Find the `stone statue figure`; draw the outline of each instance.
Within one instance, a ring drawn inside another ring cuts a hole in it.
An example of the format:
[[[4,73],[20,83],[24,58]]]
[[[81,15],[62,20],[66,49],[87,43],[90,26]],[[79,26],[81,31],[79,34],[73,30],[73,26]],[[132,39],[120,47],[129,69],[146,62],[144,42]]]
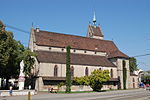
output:
[[[23,72],[24,68],[24,64],[23,59],[20,63],[20,71],[19,78],[18,82],[19,80],[18,84],[19,86],[19,90],[24,90],[24,85],[25,77],[24,79],[25,76]]]
[[[20,63],[20,75],[18,76],[24,76],[23,69],[24,71],[24,64],[23,59]]]

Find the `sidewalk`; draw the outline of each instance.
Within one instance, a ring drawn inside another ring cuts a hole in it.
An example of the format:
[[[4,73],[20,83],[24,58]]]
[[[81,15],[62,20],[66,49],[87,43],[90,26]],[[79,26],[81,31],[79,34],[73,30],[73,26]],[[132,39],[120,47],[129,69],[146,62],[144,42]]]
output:
[[[13,90],[12,94],[13,96],[22,95],[28,95],[28,92],[30,92],[30,95],[34,95],[38,93],[34,90]],[[10,90],[0,90],[0,96],[10,96],[9,91]]]

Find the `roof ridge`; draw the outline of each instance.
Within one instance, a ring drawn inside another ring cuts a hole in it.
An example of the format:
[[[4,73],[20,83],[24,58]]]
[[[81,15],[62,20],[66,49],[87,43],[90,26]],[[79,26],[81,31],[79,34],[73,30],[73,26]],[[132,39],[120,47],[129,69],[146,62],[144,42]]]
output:
[[[83,38],[94,40],[104,41],[109,42],[114,42],[111,40],[103,40],[95,38],[91,38],[84,36],[75,35],[71,34],[60,33],[56,32],[52,32],[41,30],[39,31],[44,32],[57,34],[69,36],[71,36]]]

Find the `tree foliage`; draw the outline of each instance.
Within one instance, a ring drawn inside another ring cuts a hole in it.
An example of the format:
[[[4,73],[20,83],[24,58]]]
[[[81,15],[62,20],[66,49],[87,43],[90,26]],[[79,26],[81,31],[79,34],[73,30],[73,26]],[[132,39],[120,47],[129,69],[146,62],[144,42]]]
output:
[[[66,93],[70,93],[71,91],[71,83],[72,85],[71,77],[70,64],[71,59],[70,58],[70,51],[71,47],[69,46],[67,46],[66,60]]]
[[[145,84],[150,84],[150,70],[148,71],[142,72],[144,73],[141,77],[141,81]]]
[[[17,73],[17,76],[19,71],[18,68],[19,70],[19,65],[18,60],[20,60],[18,56],[20,53],[20,49],[18,45],[21,45],[20,42],[14,40],[13,38],[13,34],[10,32],[8,32],[1,28],[0,31],[0,77],[3,78],[9,79],[11,77],[15,77]]]
[[[132,57],[129,59],[130,72],[135,72],[133,71],[137,70],[137,63],[136,58]]]
[[[90,85],[89,77],[87,76],[84,76],[80,77],[76,77],[75,80],[76,84],[79,85],[86,85],[86,86]]]
[[[35,62],[35,59],[32,57],[36,56],[36,54],[32,52],[28,49],[27,49],[23,52],[22,56],[23,55],[22,59],[23,59],[25,67],[24,66],[24,71],[25,75],[30,77],[32,75],[31,70],[32,69]]]
[[[24,73],[25,71],[26,75],[30,75],[29,74],[31,71],[32,66],[34,63],[34,59],[30,57],[35,55],[29,50],[23,46],[20,42],[15,40],[13,37],[13,33],[11,32],[6,31],[3,23],[0,20],[0,77],[9,80],[7,79],[13,78],[17,78],[19,75],[20,63],[23,59],[25,63]]]
[[[142,82],[145,84],[150,84],[150,75],[144,75],[142,78]]]
[[[108,70],[103,70],[105,71],[100,70],[96,69],[98,70],[94,70],[91,74],[90,76],[78,77],[75,79],[75,82],[79,85],[89,85],[93,90],[94,91],[100,91],[104,83],[108,81],[110,79],[109,72]]]

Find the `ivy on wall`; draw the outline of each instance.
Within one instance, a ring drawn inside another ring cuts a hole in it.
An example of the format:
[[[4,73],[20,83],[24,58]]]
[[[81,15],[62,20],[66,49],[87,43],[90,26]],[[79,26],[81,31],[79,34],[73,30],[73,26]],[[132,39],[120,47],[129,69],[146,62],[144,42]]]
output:
[[[123,89],[126,89],[126,85],[127,75],[126,63],[124,59],[123,62]]]
[[[70,93],[71,91],[71,85],[72,83],[71,78],[70,65],[71,60],[70,55],[70,51],[71,47],[70,46],[67,46],[66,50],[67,48],[66,59],[66,93]]]

